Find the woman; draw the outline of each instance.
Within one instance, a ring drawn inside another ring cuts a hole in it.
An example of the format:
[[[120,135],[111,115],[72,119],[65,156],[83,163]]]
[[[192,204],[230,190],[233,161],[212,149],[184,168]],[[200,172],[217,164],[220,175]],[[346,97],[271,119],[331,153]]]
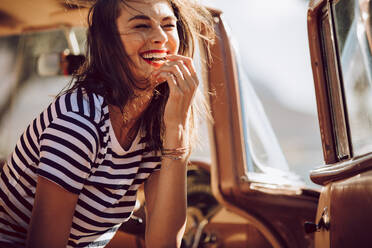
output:
[[[87,60],[74,78],[72,88],[59,95],[52,104],[32,122],[21,137],[1,174],[0,185],[0,245],[8,247],[104,247],[112,238],[121,224],[129,219],[134,207],[138,187],[145,182],[146,214],[146,247],[178,247],[182,238],[186,217],[186,165],[190,153],[192,132],[198,112],[196,106],[198,81],[192,61],[194,36],[200,33],[202,26],[207,36],[198,35],[207,42],[213,33],[211,17],[205,9],[187,0],[97,0],[90,11],[89,20]]]

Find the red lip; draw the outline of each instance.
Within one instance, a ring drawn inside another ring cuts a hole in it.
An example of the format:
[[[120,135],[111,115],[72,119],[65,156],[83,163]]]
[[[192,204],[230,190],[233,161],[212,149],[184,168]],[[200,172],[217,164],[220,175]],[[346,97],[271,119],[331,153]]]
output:
[[[148,50],[140,53],[141,56],[148,53],[164,53],[168,54],[171,53],[167,50],[155,49],[151,50]],[[142,58],[144,61],[153,66],[158,68],[162,66],[164,62],[160,62],[160,63],[145,59],[146,58]]]
[[[155,50],[148,50],[140,53],[140,55],[142,55],[148,53],[167,53],[168,55],[169,51],[167,50],[157,50],[153,49]]]

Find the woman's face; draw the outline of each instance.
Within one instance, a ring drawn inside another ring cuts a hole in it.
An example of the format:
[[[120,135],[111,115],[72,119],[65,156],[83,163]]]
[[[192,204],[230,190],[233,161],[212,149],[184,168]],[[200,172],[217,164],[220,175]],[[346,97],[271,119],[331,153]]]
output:
[[[179,47],[179,39],[177,29],[177,20],[171,7],[167,0],[138,0],[136,1],[127,1],[127,4],[122,4],[121,13],[117,21],[118,30],[120,34],[123,46],[128,55],[133,63],[131,67],[132,72],[137,79],[142,80],[149,78],[152,72],[161,66],[165,61],[166,54],[176,54]]]

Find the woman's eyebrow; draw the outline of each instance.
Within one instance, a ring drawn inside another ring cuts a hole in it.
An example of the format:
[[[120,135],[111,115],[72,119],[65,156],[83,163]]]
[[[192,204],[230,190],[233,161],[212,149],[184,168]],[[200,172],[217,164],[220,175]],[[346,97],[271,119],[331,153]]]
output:
[[[151,18],[145,15],[137,15],[132,17],[127,21],[129,22],[135,20],[151,20]],[[174,16],[167,16],[163,18],[162,21],[173,20],[177,21],[177,18]]]
[[[127,21],[129,22],[135,20],[151,20],[150,17],[149,17],[145,15],[137,15],[132,17]]]

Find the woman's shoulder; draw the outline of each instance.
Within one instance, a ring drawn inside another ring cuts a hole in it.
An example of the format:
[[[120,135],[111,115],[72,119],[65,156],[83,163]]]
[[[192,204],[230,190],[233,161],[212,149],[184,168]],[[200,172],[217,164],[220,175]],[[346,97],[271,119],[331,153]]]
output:
[[[62,114],[66,114],[73,113],[78,116],[89,119],[96,124],[99,124],[105,117],[108,113],[108,107],[103,97],[95,93],[90,92],[81,87],[74,89],[66,92],[57,97],[53,104],[55,105],[55,108],[59,110],[58,112]]]

